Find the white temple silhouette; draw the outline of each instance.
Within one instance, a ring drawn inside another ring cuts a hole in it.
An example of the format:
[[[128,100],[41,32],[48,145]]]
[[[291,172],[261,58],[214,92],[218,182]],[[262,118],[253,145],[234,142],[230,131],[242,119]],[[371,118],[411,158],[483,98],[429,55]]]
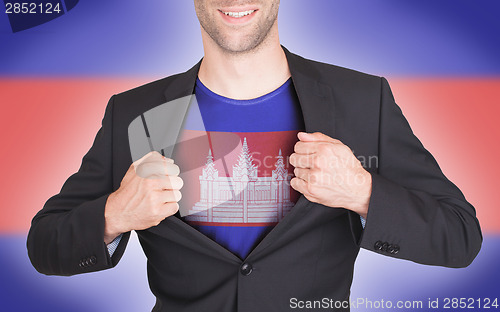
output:
[[[199,179],[200,183],[200,200],[188,212],[187,220],[192,221],[227,223],[267,223],[278,222],[290,211],[294,204],[290,199],[290,185],[291,175],[285,167],[280,148],[272,175],[268,177],[259,177],[257,168],[250,153],[245,136],[240,156],[239,154],[238,163],[233,166],[233,177],[220,177],[213,161],[212,153],[209,148],[206,164]]]

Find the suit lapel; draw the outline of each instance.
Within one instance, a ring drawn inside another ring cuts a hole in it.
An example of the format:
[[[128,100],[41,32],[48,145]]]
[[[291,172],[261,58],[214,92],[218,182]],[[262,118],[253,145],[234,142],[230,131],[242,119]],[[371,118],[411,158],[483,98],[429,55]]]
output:
[[[335,104],[331,88],[318,79],[323,75],[311,66],[311,61],[308,61],[297,55],[290,53],[287,49],[283,47],[286,55],[291,73],[294,86],[298,96],[304,119],[306,132],[321,132],[334,137],[335,123]]]
[[[189,100],[189,96],[193,95],[196,80],[201,62],[200,61],[188,71],[172,78],[174,78],[164,91],[165,103],[159,106],[170,105],[176,106],[160,111],[155,111],[156,107],[145,113],[148,124],[158,125],[162,132],[174,133],[174,135],[170,135],[166,141],[165,138],[152,138],[154,143],[162,141],[162,144],[154,144],[156,146],[164,146],[173,149],[165,152],[170,156],[173,152],[176,142],[178,142],[180,133],[185,121],[189,107],[193,103]],[[186,223],[182,221],[179,211],[175,215],[167,218],[159,225],[151,228],[146,231],[159,235],[168,239],[175,239],[177,243],[182,244],[189,248],[195,248],[200,252],[211,253],[215,252],[230,262],[242,262],[237,256]],[[165,122],[158,122],[158,118],[165,120],[171,119],[171,116],[165,116],[166,112],[173,113],[176,119],[182,119],[182,122],[176,122],[165,126]]]
[[[333,137],[335,133],[335,106],[332,89],[320,81],[321,73],[311,67],[311,62],[291,53],[283,47],[292,76],[293,83],[298,96],[304,120],[306,132],[321,132]],[[259,253],[270,246],[277,239],[296,223],[311,209],[312,204],[302,194],[292,209],[264,238],[251,252],[247,258]],[[179,230],[184,230],[191,240],[183,240],[188,244],[200,244],[217,252],[231,261],[241,261],[238,257],[180,219],[178,214],[164,220]],[[165,98],[168,102],[194,93],[194,87],[201,61],[188,71],[177,76],[175,80],[165,89]],[[185,106],[183,109],[185,116],[188,110],[189,102],[179,104]],[[161,226],[151,229],[161,235]],[[177,134],[181,131],[175,128]]]
[[[166,102],[175,102],[180,99],[179,103],[175,104],[177,107],[173,113],[179,120],[179,122],[174,122],[169,125],[169,132],[172,133],[171,139],[167,140],[171,142],[164,142],[164,146],[168,147],[164,155],[169,158],[172,158],[173,150],[179,140],[180,133],[186,119],[188,110],[193,98],[195,82],[201,63],[201,59],[198,63],[185,73],[178,76],[166,89],[164,93]]]
[[[194,93],[194,88],[199,69],[201,64],[201,59],[199,62],[186,72],[181,74],[176,75],[173,80],[165,90],[164,93],[166,102],[172,101],[179,98],[190,95]]]

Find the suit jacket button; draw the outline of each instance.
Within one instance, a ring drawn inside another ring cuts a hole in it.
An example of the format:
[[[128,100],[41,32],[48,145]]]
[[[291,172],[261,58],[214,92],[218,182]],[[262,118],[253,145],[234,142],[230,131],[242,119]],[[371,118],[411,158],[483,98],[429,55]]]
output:
[[[242,275],[247,276],[251,274],[253,270],[253,269],[252,265],[248,263],[244,263],[240,268],[240,271]]]
[[[399,245],[394,245],[393,248],[393,254],[397,254],[398,253],[400,249]]]
[[[395,245],[389,244],[387,248],[387,250],[390,254],[394,254],[394,246]]]
[[[89,259],[89,261],[91,265],[95,265],[97,262],[97,260],[95,256],[91,256]]]
[[[387,251],[389,244],[386,242],[384,242],[381,247],[381,250],[385,252],[386,251]]]
[[[80,267],[84,268],[88,266],[88,263],[85,261],[88,259],[82,259],[80,262]]]
[[[377,241],[374,245],[374,249],[377,250],[381,250],[382,246],[382,242],[381,241]]]

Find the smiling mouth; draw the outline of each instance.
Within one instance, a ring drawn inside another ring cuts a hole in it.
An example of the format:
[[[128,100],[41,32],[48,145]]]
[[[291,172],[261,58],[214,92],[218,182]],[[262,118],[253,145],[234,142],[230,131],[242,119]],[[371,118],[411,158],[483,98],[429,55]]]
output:
[[[219,11],[221,12],[227,16],[235,18],[241,18],[249,15],[255,12],[257,10],[246,10],[248,11],[235,12],[231,12]]]

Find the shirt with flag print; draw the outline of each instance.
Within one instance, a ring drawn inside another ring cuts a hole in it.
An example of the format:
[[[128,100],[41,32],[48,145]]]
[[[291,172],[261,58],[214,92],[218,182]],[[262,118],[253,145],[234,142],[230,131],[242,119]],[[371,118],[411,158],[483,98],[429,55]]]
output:
[[[172,157],[180,168],[180,176],[183,180],[182,197],[179,203],[181,216],[185,222],[244,260],[251,251],[293,207],[300,194],[289,185],[293,174],[293,169],[288,160],[297,141],[297,133],[304,130],[304,123],[298,99],[291,78],[276,90],[257,98],[248,100],[235,100],[221,96],[211,91],[198,78],[195,87],[196,106],[191,104]]]

